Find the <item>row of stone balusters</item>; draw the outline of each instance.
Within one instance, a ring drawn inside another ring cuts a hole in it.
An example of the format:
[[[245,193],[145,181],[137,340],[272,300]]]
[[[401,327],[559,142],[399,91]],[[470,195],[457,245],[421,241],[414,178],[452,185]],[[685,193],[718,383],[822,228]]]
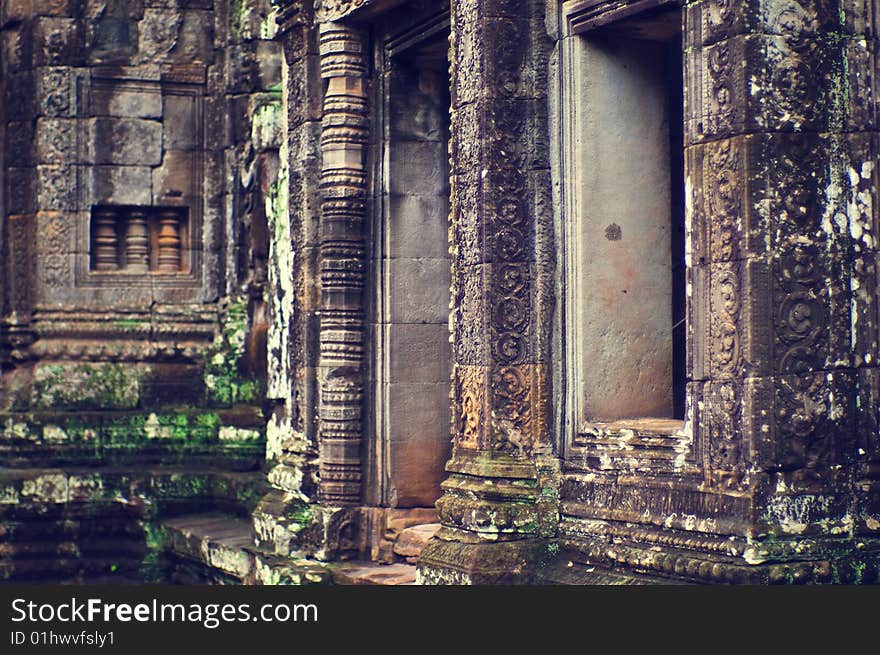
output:
[[[109,271],[122,270],[135,273],[150,271],[150,240],[149,227],[151,210],[143,208],[104,207],[95,209],[93,214],[94,246],[94,269],[98,271]],[[174,209],[153,210],[158,216],[158,252],[156,258],[157,271],[174,272],[181,270],[181,213]],[[120,236],[124,239],[124,247],[120,250],[119,243]]]

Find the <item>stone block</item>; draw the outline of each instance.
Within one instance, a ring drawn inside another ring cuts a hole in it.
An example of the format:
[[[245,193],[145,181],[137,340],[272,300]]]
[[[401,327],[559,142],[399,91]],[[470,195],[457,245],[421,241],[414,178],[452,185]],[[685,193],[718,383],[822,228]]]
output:
[[[36,161],[43,164],[69,164],[78,162],[76,147],[76,131],[78,124],[76,119],[41,118],[37,120],[36,133]]]
[[[194,10],[190,9],[182,12],[182,19],[179,25],[174,45],[170,51],[171,59],[175,61],[190,63],[196,62],[211,63],[213,56],[214,14],[212,11]],[[164,13],[174,13],[167,9]]]
[[[109,308],[115,311],[124,310],[136,310],[140,311],[148,309],[154,302],[151,286],[127,286],[123,287],[107,285],[108,286],[99,286],[79,287],[75,290],[67,290],[65,294],[66,304],[92,308],[105,312]]]
[[[76,107],[75,89],[70,68],[56,66],[54,67],[43,67],[35,69],[37,112],[44,116],[57,116],[62,117],[75,115]]]
[[[73,211],[77,209],[77,167],[68,165],[37,165],[36,170],[36,183],[37,207],[41,210]]]
[[[161,163],[163,142],[162,137],[163,127],[161,122],[151,120],[127,118],[105,118],[94,118],[90,122],[90,138],[92,149],[89,159],[97,165],[112,164],[131,166],[154,166]]]
[[[158,85],[154,88],[133,88],[120,84],[111,86],[107,85],[93,86],[90,101],[90,113],[94,116],[104,116],[157,119],[162,118],[163,113],[162,104],[162,96]]]
[[[446,323],[449,311],[450,263],[446,258],[437,258],[407,259],[399,258],[390,261],[390,283],[389,290],[391,305],[391,321],[395,323]]]
[[[685,23],[688,40],[685,46],[706,45],[746,33],[781,34],[798,41],[814,39],[824,34],[836,32],[855,35],[865,35],[871,32],[876,20],[871,14],[869,3],[864,0],[844,0],[837,2],[818,2],[813,0],[798,4],[796,8],[782,0],[759,1],[751,0],[733,6],[726,4],[724,0],[705,0],[687,5]]]
[[[8,75],[27,73],[33,67],[33,50],[34,46],[32,32],[28,23],[12,24],[8,26],[4,26],[4,30],[0,34],[0,43],[4,49],[5,69]],[[28,99],[33,101],[33,97]]]
[[[9,165],[22,168],[27,167],[35,163],[35,127],[33,121],[14,121],[8,123],[3,131],[5,139],[5,150],[7,154]]]
[[[188,152],[166,150],[163,154],[161,165],[152,171],[152,193],[156,204],[181,203],[193,204],[198,201],[197,195],[198,181],[195,176],[196,172],[194,168],[194,153]]]
[[[69,293],[74,284],[75,254],[71,253],[42,254],[35,263],[36,272],[35,279],[36,283],[35,302],[43,306],[69,306],[70,300]]]
[[[390,413],[388,426],[389,450],[391,483],[395,491],[393,505],[398,507],[431,506],[440,495],[439,483],[446,477],[444,466],[451,453],[449,383],[421,384],[390,384],[388,394],[388,408]]]
[[[69,254],[76,253],[75,239],[77,214],[69,212],[47,211],[42,211],[37,213],[35,217],[36,225],[36,251],[40,256]]]
[[[196,407],[203,405],[205,391],[201,367],[191,364],[156,363],[149,366],[141,383],[141,396],[146,406],[174,405],[186,405]]]
[[[6,210],[9,214],[27,214],[33,212],[35,207],[35,198],[34,194],[35,184],[35,172],[33,168],[9,168],[6,172],[8,183],[8,193],[5,198]]]
[[[130,409],[137,406],[139,395],[139,372],[137,368],[127,364],[47,363],[36,364],[34,376],[33,399],[35,406],[43,408],[109,409]]]
[[[442,383],[448,386],[450,382],[450,368],[451,348],[447,323],[440,324],[409,324],[388,326],[389,334],[388,354],[390,358],[390,374],[392,382]]]
[[[224,63],[226,72],[224,78],[226,82],[226,92],[231,94],[252,92],[258,89],[257,67],[254,61],[252,48],[248,45],[244,46],[236,45],[226,48],[226,54]]]
[[[772,347],[774,372],[783,375],[838,368],[848,368],[852,365],[853,327],[851,312],[851,293],[848,266],[842,256],[808,247],[795,247],[784,250],[770,268],[773,292],[771,316],[775,316]]]
[[[395,554],[405,557],[410,557],[417,558],[427,543],[437,532],[441,526],[439,523],[431,523],[408,527],[402,531],[395,541],[393,550]]]
[[[407,141],[392,144],[389,174],[389,191],[394,194],[409,194],[421,196],[444,196],[448,194],[449,183],[448,156],[445,144],[440,142],[418,141]]]
[[[449,206],[448,199],[441,196],[418,196],[408,195],[390,195],[388,222],[388,255],[393,258],[398,257],[414,258],[419,257],[442,258],[448,256],[449,246]]]
[[[34,44],[33,62],[35,66],[50,65],[81,65],[84,54],[84,39],[80,21],[68,18],[40,17],[35,21],[33,34]]]
[[[260,90],[268,90],[281,83],[281,49],[279,43],[272,41],[258,41],[256,44],[256,53],[257,75],[258,82]]]
[[[685,58],[685,103],[686,143],[692,143],[752,132],[826,132],[850,125],[855,129],[871,129],[876,113],[868,72],[872,66],[872,56],[863,40],[854,43],[831,36],[799,44],[780,36],[752,35],[736,37],[687,52]],[[841,82],[844,77],[848,93],[840,93]],[[851,75],[846,69],[851,63],[854,70]]]
[[[162,127],[163,131],[164,147],[169,150],[179,150],[186,151],[200,149],[202,145],[201,127],[198,121],[200,117],[197,112],[197,102],[194,96],[186,94],[164,94],[163,99],[163,120]]]
[[[140,205],[150,205],[152,200],[152,177],[150,168],[141,166],[96,166],[91,168],[92,180],[91,204]]]
[[[6,91],[4,99],[5,105],[5,119],[12,122],[19,121],[23,122],[32,121],[36,109],[35,96],[35,81],[33,73],[29,71],[10,75],[6,80]]]
[[[143,18],[138,25],[138,61],[149,61],[158,62],[167,60],[170,53],[178,43],[180,30],[183,22],[183,14],[175,8],[145,8]]]

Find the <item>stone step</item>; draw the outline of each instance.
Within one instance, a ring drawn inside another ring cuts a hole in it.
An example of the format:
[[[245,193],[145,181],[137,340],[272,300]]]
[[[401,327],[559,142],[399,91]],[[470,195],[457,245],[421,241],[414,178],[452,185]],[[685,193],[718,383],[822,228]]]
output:
[[[305,559],[280,557],[263,551],[255,547],[251,520],[235,516],[212,513],[184,515],[162,521],[161,526],[164,549],[179,558],[194,563],[196,567],[179,567],[178,578],[184,581],[189,574],[194,580],[224,580],[245,584],[296,585],[326,584],[331,582],[330,571],[322,563]]]
[[[397,563],[387,564],[372,562],[351,562],[333,571],[333,583],[341,585],[416,585],[416,566],[411,564]]]
[[[164,520],[161,525],[165,547],[177,556],[193,560],[242,582],[248,582],[252,577],[255,564],[252,529],[250,520],[234,516],[215,514],[187,515]]]
[[[402,530],[395,541],[393,552],[398,555],[405,558],[409,564],[413,564],[417,563],[418,558],[427,543],[442,526],[438,523],[430,523],[412,526]]]

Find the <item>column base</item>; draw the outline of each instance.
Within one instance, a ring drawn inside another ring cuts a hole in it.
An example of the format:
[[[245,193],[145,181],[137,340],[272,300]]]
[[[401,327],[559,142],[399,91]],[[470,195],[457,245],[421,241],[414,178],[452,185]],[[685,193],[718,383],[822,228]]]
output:
[[[417,583],[428,585],[499,585],[532,584],[538,579],[540,570],[550,564],[554,558],[550,540],[534,538],[511,541],[469,543],[465,541],[449,540],[444,532],[430,540],[422,552],[418,564]]]
[[[308,503],[299,496],[276,489],[269,492],[260,502],[252,514],[256,547],[277,556],[314,559],[322,561],[333,561],[357,556],[359,545],[360,508],[354,507],[329,507]]]

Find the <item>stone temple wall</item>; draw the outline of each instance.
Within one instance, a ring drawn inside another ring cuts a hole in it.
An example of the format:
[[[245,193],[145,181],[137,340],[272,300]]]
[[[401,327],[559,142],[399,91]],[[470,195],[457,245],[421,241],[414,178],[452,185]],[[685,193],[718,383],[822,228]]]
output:
[[[247,515],[262,494],[264,460],[269,222],[279,195],[280,148],[282,132],[281,55],[269,2],[90,0],[86,2],[4,1],[0,18],[4,195],[0,327],[0,522],[4,557],[0,577],[17,579],[141,579],[160,575],[158,519],[174,514],[211,510]]]
[[[876,582],[880,549],[877,252],[877,9],[863,0],[610,0],[307,0],[87,2],[9,0],[3,4],[0,130],[3,136],[0,316],[0,572],[15,579],[189,579],[163,544],[216,558],[218,581],[325,581],[325,564],[348,558],[393,559],[396,536],[414,525],[441,523],[418,556],[418,579],[425,584]],[[196,529],[235,526],[232,550],[202,548]],[[449,94],[436,92],[448,69]]]

